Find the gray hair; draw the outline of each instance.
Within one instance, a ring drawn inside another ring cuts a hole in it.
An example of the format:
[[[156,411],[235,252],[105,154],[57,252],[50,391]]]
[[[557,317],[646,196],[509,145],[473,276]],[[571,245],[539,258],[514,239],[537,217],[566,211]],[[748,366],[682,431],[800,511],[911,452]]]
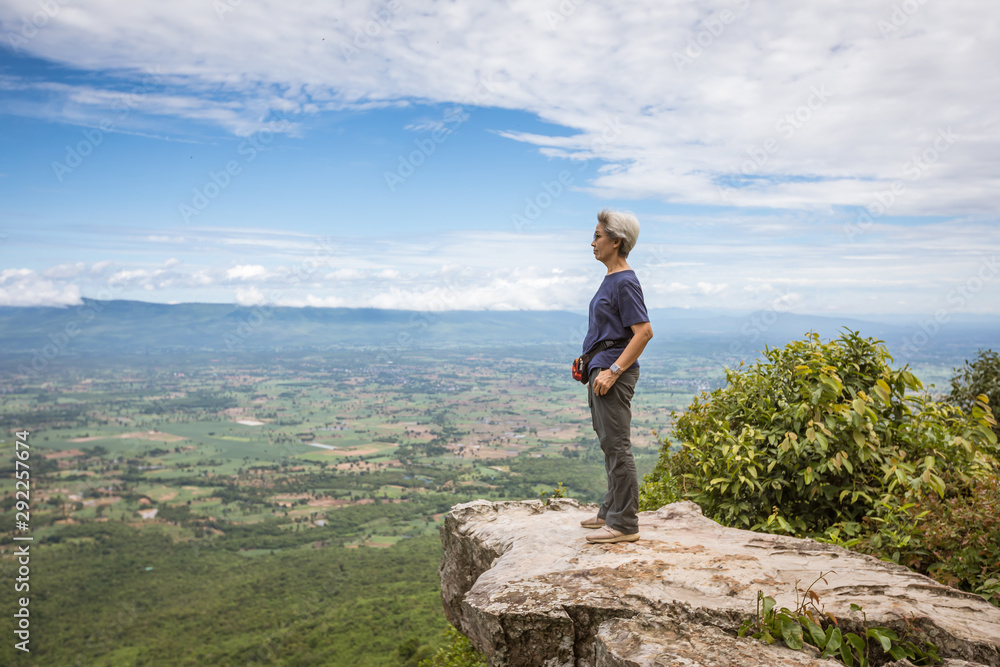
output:
[[[597,218],[599,223],[603,223],[605,232],[611,240],[622,239],[618,251],[620,256],[626,257],[636,244],[640,228],[639,222],[633,213],[616,211],[605,208],[598,213]]]

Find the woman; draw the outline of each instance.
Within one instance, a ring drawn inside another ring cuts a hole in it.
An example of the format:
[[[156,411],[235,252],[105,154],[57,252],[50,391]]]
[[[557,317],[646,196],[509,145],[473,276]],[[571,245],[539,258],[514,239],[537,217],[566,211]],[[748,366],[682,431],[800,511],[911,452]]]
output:
[[[588,365],[588,399],[593,425],[605,456],[608,490],[596,517],[580,522],[583,527],[599,529],[585,536],[589,543],[633,542],[639,539],[638,524],[638,479],[630,442],[631,414],[630,403],[639,374],[638,358],[653,335],[638,279],[626,260],[638,237],[639,223],[634,215],[605,209],[600,211],[592,245],[595,257],[607,267],[607,273],[590,304],[588,332],[582,350],[592,355]]]

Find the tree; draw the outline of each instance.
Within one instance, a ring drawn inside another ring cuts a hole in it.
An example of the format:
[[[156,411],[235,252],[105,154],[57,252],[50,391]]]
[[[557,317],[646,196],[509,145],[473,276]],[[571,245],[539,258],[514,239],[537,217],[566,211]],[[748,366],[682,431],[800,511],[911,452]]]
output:
[[[990,349],[985,351],[980,349],[975,360],[970,363],[967,359],[961,368],[955,369],[955,374],[951,380],[951,391],[948,400],[966,412],[970,412],[974,409],[978,396],[985,395],[988,399],[989,405],[995,408],[1000,400],[1000,354]],[[993,428],[995,434],[1000,435],[1000,428],[994,423]]]
[[[657,467],[643,482],[640,500],[642,510],[688,498],[700,505],[707,516],[729,526],[800,535],[825,535],[832,539],[860,532],[862,520],[928,491],[945,496],[946,479],[968,484],[996,467],[996,437],[989,405],[979,399],[971,416],[954,405],[936,402],[917,392],[923,384],[905,368],[892,370],[888,352],[881,342],[849,331],[824,344],[815,333],[781,348],[764,350],[765,359],[745,368],[726,371],[727,386],[695,398],[685,413],[675,419],[673,434],[681,449],[675,453],[664,438]]]

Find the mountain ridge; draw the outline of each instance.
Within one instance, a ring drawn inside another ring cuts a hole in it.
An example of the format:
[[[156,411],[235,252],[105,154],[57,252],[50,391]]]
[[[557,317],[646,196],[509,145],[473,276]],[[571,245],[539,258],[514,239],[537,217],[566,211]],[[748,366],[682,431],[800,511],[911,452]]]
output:
[[[46,346],[88,354],[203,351],[278,350],[309,348],[417,348],[544,345],[557,345],[570,355],[581,346],[587,328],[587,316],[563,310],[464,310],[430,311],[366,308],[338,308],[196,303],[167,304],[126,300],[103,301],[85,298],[78,306],[0,306],[0,338],[3,355],[43,352]],[[763,310],[743,314],[678,308],[655,308],[648,311],[655,335],[648,350],[661,351],[679,343],[703,345],[739,356],[780,345],[814,331],[825,339],[834,338],[846,328],[885,341],[890,348],[909,350],[908,356],[968,354],[978,348],[1000,347],[1000,316],[957,315],[943,320],[915,315],[913,322],[888,322],[845,316],[833,316]]]

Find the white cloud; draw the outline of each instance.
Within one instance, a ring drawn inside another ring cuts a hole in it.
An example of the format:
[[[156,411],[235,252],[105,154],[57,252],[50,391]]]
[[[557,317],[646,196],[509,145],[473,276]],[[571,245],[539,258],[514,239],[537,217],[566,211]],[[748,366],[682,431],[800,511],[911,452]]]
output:
[[[363,33],[385,2],[279,3],[275,0],[225,5],[227,12],[200,0],[123,5],[115,0],[93,0],[84,6],[66,6],[20,48],[31,54],[85,69],[120,72],[136,81],[156,71],[157,86],[133,103],[133,116],[177,117],[225,127],[240,136],[260,127],[270,110],[302,115],[343,108],[361,109],[419,101],[487,106],[524,111],[577,132],[545,134],[500,127],[503,136],[534,145],[547,154],[610,162],[591,185],[596,195],[620,198],[648,197],[695,204],[828,209],[832,205],[874,207],[894,182],[903,188],[888,207],[889,215],[995,212],[995,157],[1000,147],[1000,126],[993,121],[1000,98],[1000,71],[981,64],[1000,61],[1000,41],[993,38],[992,5],[976,0],[919,3],[915,13],[893,19],[893,2],[861,0],[827,3],[685,0],[677,2],[573,3],[573,12],[563,12],[557,2],[447,3],[405,2],[387,23]],[[127,89],[124,81],[120,91],[50,83],[45,92],[61,102],[46,106],[91,122]],[[38,12],[36,0],[9,0],[0,7],[0,30],[17,34],[23,17]],[[412,129],[431,129],[426,121],[415,120]],[[35,85],[7,79],[7,87]]]
[[[699,292],[704,295],[709,296],[715,295],[725,290],[728,285],[724,283],[720,284],[714,284],[703,281],[699,281],[696,286]]]
[[[345,299],[335,296],[317,297],[311,294],[306,296],[303,305],[314,307],[327,307],[331,308],[336,307],[345,307],[348,303]],[[299,305],[297,302],[295,305]]]
[[[74,284],[60,284],[29,269],[6,269],[0,272],[0,306],[57,306],[78,305],[82,303],[80,289]]]
[[[667,285],[658,285],[654,283],[652,286],[655,290],[669,294],[672,293],[683,293],[691,291],[692,288],[688,285],[677,282],[672,282]]]
[[[190,275],[190,283],[192,286],[205,287],[212,286],[215,282],[215,280],[207,270],[203,269],[199,269]]]
[[[346,268],[344,269],[339,269],[325,275],[324,278],[331,280],[336,280],[340,281],[347,280],[355,280],[362,277],[362,273],[356,269],[350,269]]]
[[[78,276],[86,271],[86,264],[83,262],[75,262],[77,263],[59,265],[45,270],[42,275],[47,278],[72,278]]]
[[[144,269],[125,269],[117,272],[111,276],[108,283],[118,289],[135,287],[140,286],[151,276],[151,272]]]
[[[237,304],[243,306],[252,306],[264,304],[267,300],[264,294],[257,287],[250,287],[246,288],[236,288],[234,300]]]
[[[262,278],[267,275],[267,270],[262,265],[238,265],[228,270],[225,277],[230,280],[250,280]]]

